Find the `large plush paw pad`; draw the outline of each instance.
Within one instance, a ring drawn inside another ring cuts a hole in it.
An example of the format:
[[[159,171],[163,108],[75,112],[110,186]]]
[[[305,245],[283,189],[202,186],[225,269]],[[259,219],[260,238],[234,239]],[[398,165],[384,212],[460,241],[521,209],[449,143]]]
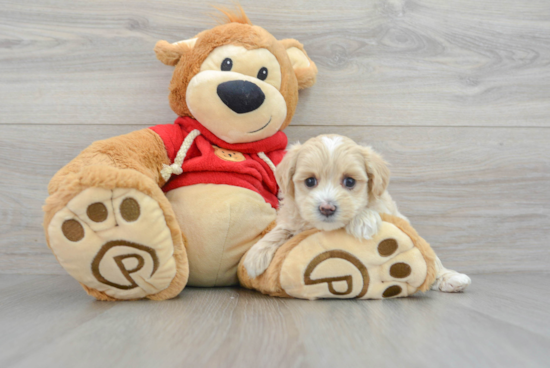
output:
[[[118,299],[134,299],[157,293],[167,288],[176,275],[176,263],[173,257],[174,244],[162,210],[157,202],[150,197],[134,189],[121,189],[109,190],[98,188],[89,188],[74,198],[60,211],[54,217],[48,226],[49,243],[60,264],[77,280],[90,288],[98,290]]]
[[[408,296],[416,292],[427,278],[427,264],[421,252],[413,243],[412,239],[392,223],[383,222],[380,231],[370,240],[359,240],[349,235],[343,230],[316,233],[308,237],[291,250],[282,264],[280,279],[282,289],[290,296],[309,299],[326,298],[350,298],[379,299]]]

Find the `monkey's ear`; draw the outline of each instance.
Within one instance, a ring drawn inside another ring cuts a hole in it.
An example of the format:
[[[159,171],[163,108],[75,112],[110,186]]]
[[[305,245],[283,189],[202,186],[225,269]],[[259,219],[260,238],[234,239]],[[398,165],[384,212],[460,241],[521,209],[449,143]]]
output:
[[[299,89],[309,88],[315,84],[318,70],[315,64],[308,56],[301,43],[294,39],[285,39],[280,41],[285,48],[292,65],[298,81],[298,85]]]
[[[165,64],[173,66],[177,64],[182,57],[183,56],[191,52],[198,38],[192,38],[194,39],[185,40],[174,43],[169,43],[163,40],[157,42],[155,46],[154,50],[158,59]]]

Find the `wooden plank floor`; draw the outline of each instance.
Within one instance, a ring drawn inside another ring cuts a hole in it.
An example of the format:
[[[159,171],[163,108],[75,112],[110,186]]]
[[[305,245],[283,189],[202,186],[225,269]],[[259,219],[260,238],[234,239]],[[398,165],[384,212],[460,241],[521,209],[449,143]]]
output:
[[[280,299],[237,288],[204,289],[188,288],[175,300],[159,302],[148,301],[111,303],[94,301],[83,292],[78,284],[67,276],[0,275],[0,367],[210,367],[546,367],[550,358],[550,290],[546,285],[550,274],[538,273],[502,274],[474,275],[472,287],[464,294],[448,294],[432,292],[406,299],[375,301],[336,300],[312,301]]]

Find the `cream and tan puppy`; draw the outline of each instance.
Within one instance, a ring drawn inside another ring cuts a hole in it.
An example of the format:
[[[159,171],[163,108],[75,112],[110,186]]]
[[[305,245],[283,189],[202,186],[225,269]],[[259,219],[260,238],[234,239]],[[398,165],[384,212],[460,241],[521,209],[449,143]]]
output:
[[[399,211],[396,204],[386,190],[389,182],[390,173],[385,161],[371,148],[358,145],[351,139],[337,135],[321,135],[304,143],[293,145],[277,168],[276,175],[282,197],[278,214],[276,227],[250,249],[244,262],[248,275],[253,278],[263,273],[269,265],[277,249],[289,239],[300,232],[314,228],[327,231],[343,228],[350,234],[359,239],[369,239],[378,232],[381,221],[379,213],[384,213],[400,217],[408,221]],[[432,288],[447,292],[456,292],[464,290],[471,282],[468,276],[444,268],[437,258],[438,276]]]

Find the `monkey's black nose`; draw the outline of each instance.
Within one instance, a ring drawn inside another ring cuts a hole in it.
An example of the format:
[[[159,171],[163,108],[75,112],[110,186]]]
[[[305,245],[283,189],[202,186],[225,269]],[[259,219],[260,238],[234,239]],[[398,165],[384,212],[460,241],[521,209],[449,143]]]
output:
[[[255,84],[247,81],[239,80],[235,80],[233,81],[229,81],[219,84],[217,88],[217,93],[220,98],[230,109],[239,114],[250,112],[255,110],[261,106],[265,99],[265,96],[262,90]]]
[[[328,217],[332,216],[335,212],[336,210],[336,206],[328,204],[324,204],[319,206],[319,210],[321,214],[327,217]]]

